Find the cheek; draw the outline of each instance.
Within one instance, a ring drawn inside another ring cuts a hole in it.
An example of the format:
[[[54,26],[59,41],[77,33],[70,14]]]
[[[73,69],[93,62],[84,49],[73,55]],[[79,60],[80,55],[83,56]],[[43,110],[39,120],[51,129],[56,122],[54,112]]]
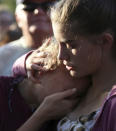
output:
[[[88,60],[90,63],[90,65],[92,65],[97,68],[99,66],[100,66],[102,58],[102,48],[101,50],[100,46],[97,47],[93,49],[91,49],[90,53],[88,55]]]
[[[102,59],[102,49],[98,46],[94,47],[90,46],[92,47],[84,48],[82,47],[78,52],[77,50],[77,55],[72,57],[72,62],[75,66],[75,73],[73,70],[72,75],[78,77],[91,74],[93,73],[100,68]]]
[[[102,51],[101,47],[97,45],[92,45],[94,46],[86,47],[88,48],[84,47],[78,48],[81,49],[77,51],[77,58],[78,56],[77,62],[79,60],[83,60],[83,62],[87,62],[91,64],[89,65],[95,64],[95,65],[99,63],[101,61],[102,55]]]

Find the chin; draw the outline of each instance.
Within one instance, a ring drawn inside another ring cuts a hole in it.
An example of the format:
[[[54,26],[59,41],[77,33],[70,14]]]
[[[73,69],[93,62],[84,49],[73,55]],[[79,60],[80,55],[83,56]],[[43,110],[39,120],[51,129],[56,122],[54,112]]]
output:
[[[79,77],[77,72],[73,70],[70,70],[70,75],[73,77]]]

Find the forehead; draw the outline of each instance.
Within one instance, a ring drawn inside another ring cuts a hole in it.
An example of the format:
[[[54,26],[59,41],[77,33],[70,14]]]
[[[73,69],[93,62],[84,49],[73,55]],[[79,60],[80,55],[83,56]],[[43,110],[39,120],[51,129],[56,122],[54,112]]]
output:
[[[78,37],[77,36],[80,36],[76,34],[76,35],[71,31],[71,26],[59,24],[54,22],[52,22],[53,32],[55,37],[58,42],[66,42],[68,40],[74,40]]]

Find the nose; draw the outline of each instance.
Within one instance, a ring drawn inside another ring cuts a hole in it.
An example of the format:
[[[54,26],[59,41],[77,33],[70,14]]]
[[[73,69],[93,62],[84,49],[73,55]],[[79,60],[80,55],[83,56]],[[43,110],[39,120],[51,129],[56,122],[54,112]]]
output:
[[[69,60],[69,57],[68,50],[65,45],[66,44],[60,44],[58,58],[61,60]]]

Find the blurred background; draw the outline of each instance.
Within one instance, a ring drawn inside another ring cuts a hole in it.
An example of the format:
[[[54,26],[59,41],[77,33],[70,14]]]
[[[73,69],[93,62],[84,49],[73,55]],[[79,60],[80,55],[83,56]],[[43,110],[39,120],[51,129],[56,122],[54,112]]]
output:
[[[0,4],[2,4],[8,6],[11,11],[14,12],[16,4],[16,0],[0,0]]]
[[[21,37],[22,33],[20,29],[18,28],[15,17],[15,10],[16,4],[16,0],[0,0],[0,47],[13,41],[16,40]]]

